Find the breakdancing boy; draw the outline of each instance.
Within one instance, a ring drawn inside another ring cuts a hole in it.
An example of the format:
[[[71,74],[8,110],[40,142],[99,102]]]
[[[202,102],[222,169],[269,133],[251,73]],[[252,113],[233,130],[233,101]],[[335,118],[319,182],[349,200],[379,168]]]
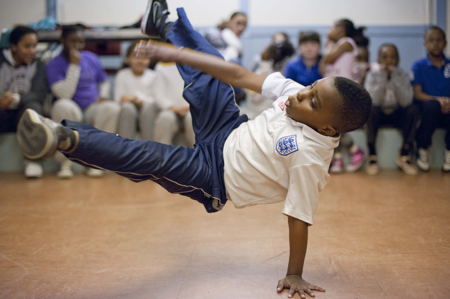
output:
[[[285,201],[283,212],[288,218],[290,253],[286,276],[278,282],[277,291],[289,288],[289,298],[298,292],[301,297],[314,296],[313,291],[325,291],[321,287],[308,283],[302,276],[308,236],[308,226],[312,224],[320,192],[324,187],[328,177],[328,170],[332,155],[341,134],[361,127],[366,121],[370,113],[371,101],[369,94],[359,85],[343,77],[331,77],[320,80],[306,87],[285,78],[279,72],[268,76],[256,75],[235,64],[224,61],[219,54],[191,25],[183,9],[178,9],[178,20],[173,23],[167,21],[168,10],[165,0],[150,0],[142,24],[143,31],[151,36],[158,36],[172,44],[142,43],[136,54],[160,61],[175,61],[185,84],[183,95],[190,104],[196,143],[193,149],[147,141],[125,139],[117,135],[101,131],[88,125],[66,120],[59,124],[43,117],[32,110],[27,110],[20,120],[18,132],[19,142],[26,156],[32,160],[48,156],[59,150],[71,160],[90,167],[111,170],[134,181],[152,180],[171,192],[184,195],[202,203],[208,212],[220,211],[228,199],[237,207]],[[245,115],[241,115],[235,103],[233,91],[230,85],[253,90],[275,100],[273,106],[250,122]]]

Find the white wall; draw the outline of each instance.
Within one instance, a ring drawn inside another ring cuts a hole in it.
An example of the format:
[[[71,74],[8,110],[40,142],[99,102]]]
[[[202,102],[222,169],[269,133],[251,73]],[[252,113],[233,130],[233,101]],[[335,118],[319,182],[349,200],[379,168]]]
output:
[[[213,26],[229,16],[231,12],[239,10],[241,3],[248,3],[250,19],[250,26],[265,26],[269,27],[292,26],[329,26],[336,20],[343,17],[351,18],[357,25],[383,25],[387,26],[404,25],[424,25],[434,22],[434,10],[435,0],[291,0],[168,0],[172,19],[176,17],[175,8],[181,6],[185,8],[193,24],[198,27]],[[58,0],[58,21],[62,23],[81,22],[95,26],[117,26],[130,24],[136,21],[142,14],[148,0]],[[16,24],[34,22],[46,16],[46,0],[0,0],[0,29],[12,26]],[[450,34],[450,0],[447,0],[447,38]],[[450,56],[450,45],[446,51]]]
[[[427,24],[432,21],[434,0],[292,0],[247,0],[249,8],[250,25],[255,26],[327,25],[331,25],[338,18],[347,17],[353,20],[356,24],[373,25],[414,25]],[[58,0],[58,18],[61,23],[82,22],[91,25],[124,25],[132,23],[141,16],[148,0]],[[240,9],[241,0],[168,0],[172,18],[176,17],[175,8],[181,6],[185,7],[193,24],[197,26],[212,26],[229,16],[231,12]],[[45,16],[46,0],[0,0],[0,28],[9,27],[17,23],[26,23],[39,20]],[[447,10],[450,10],[450,1],[447,0]],[[449,33],[450,28],[446,28]]]
[[[356,24],[377,25],[383,24],[396,25],[425,24],[430,22],[432,0],[335,0],[248,0],[249,6],[250,24],[255,26],[300,25],[330,25],[338,18],[347,17],[353,20]],[[93,25],[120,25],[129,24],[141,16],[148,0],[58,0],[59,9],[58,13],[60,22],[82,22]],[[184,6],[193,24],[197,26],[211,26],[229,16],[231,12],[240,9],[241,0],[229,0],[225,1],[219,0],[169,0],[169,4],[172,17],[175,17],[175,7]]]
[[[58,11],[59,21],[63,23],[82,22],[91,25],[124,25],[134,23],[143,14],[148,0],[58,0],[59,11]],[[211,26],[228,17],[234,11],[239,9],[240,5],[240,0],[215,1],[207,0],[169,0],[169,8],[171,12],[170,18],[175,20],[176,16],[175,8],[183,6],[187,12],[193,24],[197,26]]]
[[[330,25],[336,20],[343,17],[353,20],[356,24],[375,25],[385,24],[394,25],[424,24],[429,22],[430,13],[429,10],[429,0],[314,0],[280,0],[276,1],[272,0],[250,0],[250,9],[249,13],[251,17],[250,22],[253,25],[265,25],[269,26],[278,25]]]
[[[25,24],[36,21],[45,17],[46,15],[46,4],[45,0],[38,0],[40,1],[32,0],[0,0],[0,30],[4,28],[8,28],[13,26],[17,24]]]

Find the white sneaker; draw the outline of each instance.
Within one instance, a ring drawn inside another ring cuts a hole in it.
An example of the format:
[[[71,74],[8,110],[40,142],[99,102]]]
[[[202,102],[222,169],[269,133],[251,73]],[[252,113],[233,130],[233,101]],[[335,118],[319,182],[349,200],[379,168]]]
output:
[[[430,166],[429,151],[426,149],[419,148],[418,152],[419,154],[418,158],[416,163],[420,170],[424,171],[428,171],[430,170]]]
[[[25,168],[24,173],[26,178],[38,178],[42,177],[43,173],[43,169],[41,165],[39,163],[30,161],[26,161],[25,164]]]
[[[86,173],[89,177],[100,177],[104,175],[104,171],[99,169],[91,168],[89,168]]]
[[[68,179],[73,177],[74,175],[74,174],[71,168],[72,164],[72,163],[70,160],[66,160],[61,163],[61,167],[58,173],[57,172],[57,177],[63,179]]]
[[[405,173],[409,175],[417,175],[417,171],[418,172],[416,167],[412,162],[409,156],[405,155],[406,156],[398,156],[396,159],[396,163],[399,168]]]
[[[445,150],[445,156],[444,163],[442,167],[442,171],[446,173],[449,173],[450,171],[450,150]]]

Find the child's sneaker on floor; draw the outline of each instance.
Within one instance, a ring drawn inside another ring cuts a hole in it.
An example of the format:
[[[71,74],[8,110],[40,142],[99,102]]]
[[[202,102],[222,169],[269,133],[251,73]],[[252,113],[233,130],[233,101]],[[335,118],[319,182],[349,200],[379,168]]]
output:
[[[377,175],[379,172],[379,167],[377,161],[377,156],[373,155],[371,155],[370,157],[369,155],[367,166],[366,164],[366,169],[365,169],[367,174],[370,175]]]
[[[165,40],[165,34],[167,31],[170,24],[167,20],[169,13],[167,4],[165,0],[149,0],[147,6],[146,10],[143,16],[141,24],[141,32],[151,37],[160,37]]]
[[[445,150],[444,164],[443,165],[441,170],[446,173],[449,173],[450,171],[450,150]]]
[[[39,163],[31,161],[26,161],[25,164],[25,168],[24,173],[26,178],[38,178],[42,177],[43,173],[43,169],[41,165]]]
[[[104,176],[104,171],[99,169],[91,168],[89,168],[86,173],[89,177],[100,177]]]
[[[61,163],[61,167],[57,174],[57,177],[63,179],[68,179],[73,177],[74,175],[73,171],[72,170],[72,163],[70,160],[66,159]]]
[[[351,148],[350,155],[350,164],[348,165],[346,170],[349,172],[354,172],[358,170],[363,166],[365,159],[365,155],[361,148],[355,145]]]
[[[333,158],[330,169],[330,173],[339,174],[337,173],[342,173],[344,170],[344,162],[343,157],[339,154],[335,154],[335,155]]]
[[[429,152],[427,149],[419,148],[418,153],[418,158],[416,162],[419,169],[423,171],[429,171],[430,169],[430,165]]]
[[[409,175],[416,175],[418,171],[416,167],[411,160],[410,156],[408,155],[404,155],[402,156],[398,156],[396,159],[396,163],[399,168],[405,173]]]

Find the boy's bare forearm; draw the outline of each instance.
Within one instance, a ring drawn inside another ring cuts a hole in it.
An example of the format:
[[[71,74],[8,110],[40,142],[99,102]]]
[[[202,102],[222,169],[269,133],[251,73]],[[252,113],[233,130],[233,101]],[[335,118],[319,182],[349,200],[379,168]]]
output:
[[[223,82],[237,87],[249,89],[254,91],[260,93],[265,76],[257,75],[234,63],[228,62],[216,56],[188,49],[181,49],[176,57],[176,62],[179,63],[189,65],[210,75]]]
[[[307,293],[310,297],[314,297],[314,291],[326,292],[324,288],[314,285],[303,279],[303,267],[307,248],[308,230],[308,224],[295,218],[288,216],[289,233],[290,253],[288,268],[287,273],[285,278],[279,280],[277,287],[277,292],[282,292],[284,288],[289,290],[289,297],[293,297],[297,292],[302,298],[306,298]]]
[[[426,101],[435,99],[434,98],[434,97],[422,91],[422,87],[419,85],[413,85],[413,93],[415,99]]]
[[[223,82],[237,87],[249,89],[259,93],[261,92],[262,85],[266,76],[262,75],[257,75],[234,63],[228,62],[216,56],[185,48],[177,48],[171,45],[162,43],[145,43],[138,51],[138,55],[142,56],[142,55],[159,61],[174,62],[191,66],[214,77]]]
[[[303,273],[303,269],[305,257],[307,249],[308,233],[308,224],[302,221],[292,217],[288,216],[289,235],[290,253],[288,267],[287,271],[287,275],[297,275],[301,277]]]

